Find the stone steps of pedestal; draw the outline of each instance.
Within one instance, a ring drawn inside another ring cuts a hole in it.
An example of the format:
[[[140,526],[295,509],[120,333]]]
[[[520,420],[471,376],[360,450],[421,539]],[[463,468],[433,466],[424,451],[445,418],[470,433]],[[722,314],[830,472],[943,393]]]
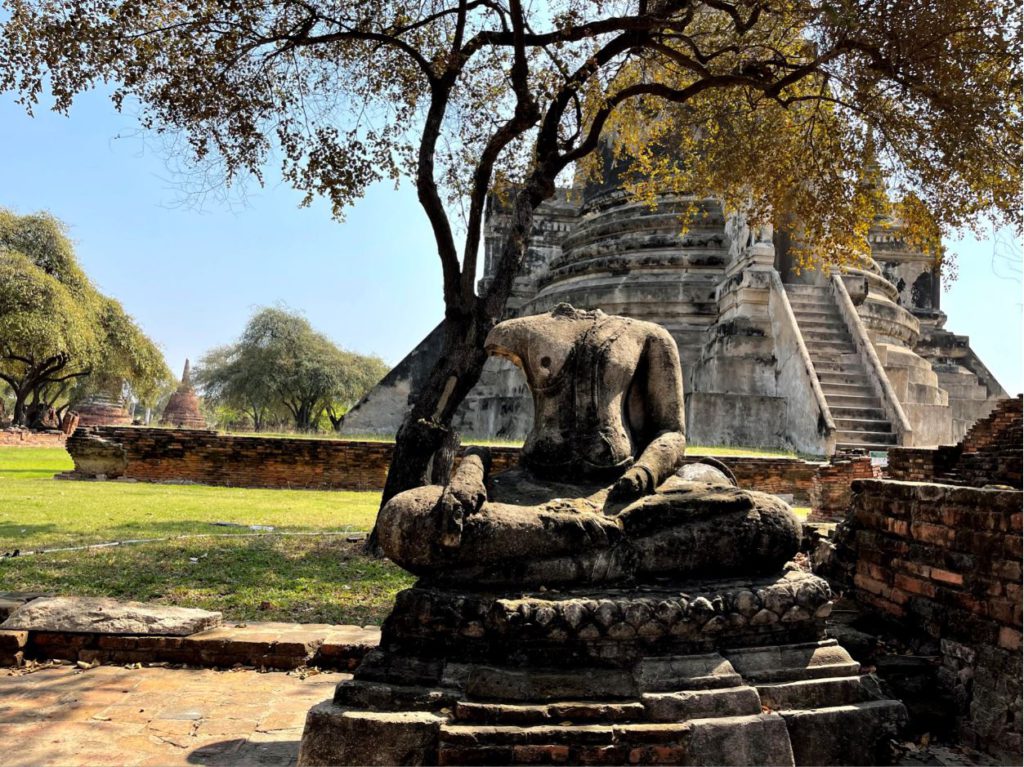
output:
[[[878,685],[869,677],[847,676],[771,684],[758,685],[757,689],[763,706],[775,711],[787,709],[807,709],[850,705],[882,697]]]
[[[512,726],[539,726],[567,722],[579,725],[601,723],[606,726],[618,723],[647,722],[676,722],[713,716],[736,716],[756,714],[761,711],[760,697],[752,686],[741,685],[725,688],[640,694],[640,701],[568,700],[527,704],[487,701],[458,701],[453,712],[453,723],[461,725]]]
[[[795,765],[886,764],[889,757],[891,741],[901,734],[908,720],[907,708],[899,700],[881,699],[827,707],[783,710],[779,712],[786,723],[791,742]]]
[[[792,764],[792,748],[784,720],[778,714],[759,713],[745,716],[725,716],[668,723],[646,723],[606,725],[544,725],[531,727],[442,725],[439,732],[438,754],[439,764],[551,764],[556,763],[608,765],[635,764],[702,764]]]

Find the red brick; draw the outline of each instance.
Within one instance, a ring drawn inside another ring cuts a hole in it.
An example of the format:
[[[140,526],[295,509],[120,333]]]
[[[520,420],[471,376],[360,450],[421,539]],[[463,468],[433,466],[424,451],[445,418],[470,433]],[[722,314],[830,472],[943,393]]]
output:
[[[998,645],[1003,648],[1012,651],[1020,651],[1022,647],[1022,631],[1008,627],[1004,627],[1000,629],[998,637]]]
[[[937,568],[931,568],[930,575],[932,579],[942,583],[953,585],[963,585],[963,577],[961,574]]]
[[[857,574],[854,579],[855,585],[871,593],[887,598],[891,591],[890,587],[884,583],[871,578],[862,574]]]
[[[569,747],[565,745],[518,745],[513,747],[513,759],[516,764],[565,764],[569,757]]]
[[[894,580],[894,585],[901,590],[917,595],[929,597],[934,597],[937,592],[935,585],[929,582],[910,576],[897,573]]]
[[[940,525],[920,522],[911,525],[911,535],[914,539],[941,546],[947,544],[955,538],[955,532],[950,528]]]
[[[1014,612],[1020,608],[1013,601],[997,599],[993,599],[988,602],[988,614],[1002,623],[1012,625],[1020,622]]]

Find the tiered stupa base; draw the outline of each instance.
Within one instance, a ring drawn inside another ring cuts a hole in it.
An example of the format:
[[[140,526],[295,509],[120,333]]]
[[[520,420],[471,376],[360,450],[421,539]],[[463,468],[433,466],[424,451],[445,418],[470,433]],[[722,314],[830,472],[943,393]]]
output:
[[[351,680],[339,684],[334,699],[314,707],[308,715],[299,758],[300,765],[409,764],[644,764],[727,765],[884,764],[887,746],[907,717],[902,703],[884,697],[837,642],[825,639],[824,622],[832,607],[826,582],[797,570],[776,578],[658,584],[633,588],[488,594],[419,585],[401,593],[384,627],[380,648],[368,655]]]

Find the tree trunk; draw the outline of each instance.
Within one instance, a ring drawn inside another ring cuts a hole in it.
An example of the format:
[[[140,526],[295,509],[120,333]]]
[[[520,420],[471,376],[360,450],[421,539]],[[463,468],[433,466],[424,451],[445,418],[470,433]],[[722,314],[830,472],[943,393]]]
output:
[[[12,416],[12,425],[22,427],[26,426],[26,414],[27,406],[26,404],[27,392],[15,392],[15,401]]]
[[[516,197],[498,268],[489,293],[482,298],[463,299],[460,306],[448,305],[442,326],[444,333],[442,352],[396,435],[396,441],[382,497],[381,507],[397,494],[428,483],[432,457],[451,439],[451,422],[459,406],[478,380],[487,357],[483,345],[488,333],[501,318],[508,297],[526,252],[536,207],[553,193],[554,185],[545,179],[535,179],[520,190]],[[376,523],[366,543],[366,551],[375,556],[380,555]]]

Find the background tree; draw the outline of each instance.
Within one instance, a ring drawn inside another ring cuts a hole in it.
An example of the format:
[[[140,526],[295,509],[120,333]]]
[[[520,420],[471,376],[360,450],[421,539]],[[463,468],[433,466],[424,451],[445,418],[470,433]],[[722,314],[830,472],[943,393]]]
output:
[[[755,220],[784,215],[802,225],[801,238],[811,256],[843,261],[864,250],[858,243],[868,211],[851,170],[864,156],[866,137],[873,134],[893,187],[916,193],[939,228],[962,227],[988,212],[1020,226],[1021,23],[1019,6],[1009,0],[654,0],[524,3],[519,0],[429,0],[414,4],[381,0],[245,0],[197,5],[166,0],[86,0],[56,4],[41,0],[4,0],[10,12],[0,44],[0,86],[17,90],[30,109],[47,85],[59,111],[100,80],[117,82],[113,100],[138,99],[145,127],[185,135],[200,163],[218,160],[229,181],[248,172],[261,179],[269,152],[281,150],[284,177],[311,195],[324,194],[339,212],[376,180],[409,174],[432,227],[442,270],[445,311],[442,353],[400,429],[383,499],[426,480],[432,455],[450,438],[451,418],[483,369],[482,339],[499,318],[522,262],[536,207],[553,194],[556,180],[586,161],[612,125],[633,162],[696,195],[720,195]],[[508,191],[510,224],[487,290],[476,293],[477,256],[486,195],[496,182]],[[648,149],[660,140],[697,164],[675,163]],[[460,251],[445,200],[461,211],[466,242]]]
[[[104,296],[94,288],[78,264],[63,225],[48,213],[20,216],[0,208],[0,378],[11,390],[14,399],[12,417],[14,425],[31,425],[36,414],[53,408],[61,415],[70,405],[94,394],[150,400],[171,376],[159,350],[142,332],[117,301]]]
[[[324,335],[315,331],[304,317],[280,308],[267,308],[255,312],[236,344],[213,349],[202,358],[196,372],[196,381],[211,401],[244,411],[250,416],[256,431],[262,430],[269,416],[282,410],[289,414],[295,429],[302,431],[316,431],[326,412],[334,424],[346,407],[363,395],[387,372],[387,366],[379,358],[362,356],[340,349]]]

